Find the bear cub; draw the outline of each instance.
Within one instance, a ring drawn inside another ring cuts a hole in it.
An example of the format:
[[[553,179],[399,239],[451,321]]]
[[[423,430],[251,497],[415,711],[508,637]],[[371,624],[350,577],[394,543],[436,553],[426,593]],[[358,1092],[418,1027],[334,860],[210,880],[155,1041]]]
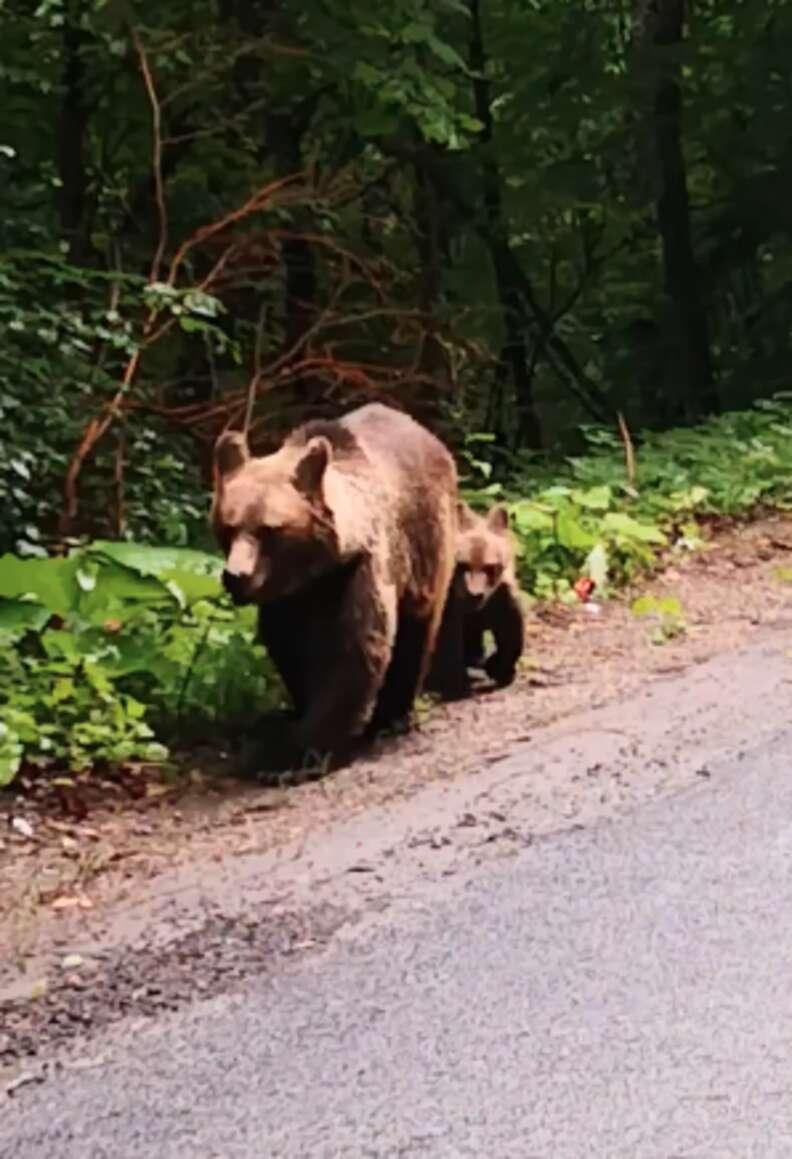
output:
[[[215,532],[227,558],[222,582],[235,602],[257,604],[260,639],[281,675],[294,709],[293,760],[304,760],[307,754],[347,759],[353,742],[405,719],[422,684],[435,643],[455,565],[457,474],[452,456],[440,441],[407,415],[380,404],[368,404],[334,421],[312,421],[292,432],[276,453],[254,458],[242,434],[221,434],[215,449],[215,490],[212,513]]]
[[[508,511],[503,505],[496,505],[483,517],[460,501],[457,508],[458,524],[455,572],[443,621],[443,626],[427,686],[448,699],[460,698],[471,693],[469,669],[483,669],[497,687],[506,687],[514,681],[519,660],[523,652],[525,628],[519,588],[515,572],[515,554]],[[488,630],[493,635],[495,648],[489,656],[485,656],[485,634]]]

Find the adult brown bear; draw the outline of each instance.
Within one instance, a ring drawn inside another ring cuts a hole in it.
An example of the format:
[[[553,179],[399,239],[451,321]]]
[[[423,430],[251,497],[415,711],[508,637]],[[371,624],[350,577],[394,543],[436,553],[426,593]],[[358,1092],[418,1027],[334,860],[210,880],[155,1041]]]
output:
[[[215,449],[216,481],[212,515],[215,532],[227,558],[223,581],[235,602],[258,604],[260,637],[282,677],[296,713],[295,741],[299,750],[344,757],[354,739],[391,725],[409,714],[433,649],[455,563],[457,474],[451,454],[430,432],[404,414],[381,404],[368,404],[335,421],[312,421],[294,431],[275,454],[252,458],[243,435],[228,432],[220,436]]]

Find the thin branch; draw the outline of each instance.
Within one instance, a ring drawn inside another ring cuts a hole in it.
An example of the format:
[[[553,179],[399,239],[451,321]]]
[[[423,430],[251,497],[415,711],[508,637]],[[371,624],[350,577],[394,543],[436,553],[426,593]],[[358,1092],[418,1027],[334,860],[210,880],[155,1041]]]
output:
[[[270,207],[277,194],[292,187],[304,179],[304,174],[297,173],[272,182],[260,189],[241,205],[217,221],[200,227],[178,247],[173,259],[167,281],[170,286],[174,285],[181,266],[189,253],[196,247],[246,217]],[[287,203],[291,199],[287,198],[281,204]]]
[[[149,278],[150,282],[159,281],[159,272],[167,244],[168,228],[167,208],[165,199],[162,169],[162,150],[161,109],[145,49],[135,26],[130,23],[130,34],[136,50],[148,97],[151,105],[153,149],[152,166],[155,188],[155,197],[159,220],[159,237],[152,263]]]
[[[242,430],[246,438],[249,433],[255,400],[262,375],[261,361],[264,339],[264,327],[266,316],[266,306],[262,304],[257,321],[254,352],[254,371],[248,386],[244,419]]]
[[[257,48],[272,54],[289,58],[305,59],[311,56],[310,50],[278,43],[263,37],[255,40],[247,40],[243,45],[232,51],[223,53],[217,64],[212,67],[208,67],[188,81],[175,87],[162,101],[163,107],[185,99],[192,91],[205,92],[212,80],[221,81],[222,73],[227,73],[242,57],[256,55],[252,50]],[[260,102],[251,103],[250,108],[255,108]],[[160,46],[160,51],[164,51],[165,46]]]
[[[115,499],[115,531],[118,538],[122,538],[126,528],[125,499],[125,466],[127,439],[126,434],[126,423],[123,415],[116,428],[117,438],[113,470]]]
[[[624,447],[626,475],[629,489],[632,493],[637,495],[636,485],[636,463],[634,447],[626,422],[622,413],[618,412],[617,416],[619,428]]]
[[[216,364],[215,355],[210,335],[205,331],[203,335],[205,352],[209,371],[209,378],[211,386],[211,393],[213,400],[219,394],[219,383]]]
[[[65,536],[69,534],[78,510],[77,481],[84,462],[97,443],[101,440],[119,411],[124,395],[134,379],[140,362],[141,350],[137,349],[127,364],[122,381],[115,395],[105,409],[104,413],[92,419],[85,429],[79,444],[67,468],[64,486],[64,509],[61,520],[61,533]]]
[[[126,396],[137,374],[143,352],[172,328],[177,320],[172,315],[155,330],[158,308],[152,305],[143,323],[141,339],[137,349],[128,362],[118,389],[99,414],[89,422],[67,468],[64,484],[64,508],[60,523],[61,535],[70,534],[79,506],[77,482],[84,463],[121,411]],[[190,252],[198,245],[251,214],[269,207],[278,194],[294,185],[301,175],[295,175],[271,183],[259,190],[244,203],[218,221],[201,227],[180,245],[171,263],[167,278],[167,285],[175,286],[179,269]],[[238,242],[227,247],[223,254],[197,288],[203,291],[210,291],[213,281],[223,269],[232,253],[242,244]],[[158,274],[161,258],[152,265],[152,275]],[[153,275],[151,281],[158,280]]]

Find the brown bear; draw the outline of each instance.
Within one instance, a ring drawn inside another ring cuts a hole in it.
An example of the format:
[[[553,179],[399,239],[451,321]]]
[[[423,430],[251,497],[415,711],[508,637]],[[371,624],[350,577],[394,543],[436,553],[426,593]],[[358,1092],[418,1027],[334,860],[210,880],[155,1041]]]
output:
[[[282,677],[296,714],[295,741],[301,756],[308,751],[344,759],[354,741],[406,718],[421,686],[435,642],[455,564],[457,474],[453,458],[441,442],[409,416],[381,404],[368,404],[335,421],[312,421],[293,431],[275,454],[252,458],[243,435],[229,432],[220,436],[215,449],[215,490],[212,513],[215,532],[227,558],[222,582],[235,602],[259,605],[259,636]]]
[[[483,668],[497,686],[504,687],[513,682],[524,645],[524,620],[514,563],[515,556],[508,511],[504,505],[495,505],[486,516],[479,516],[460,500],[457,508],[458,528],[455,571],[427,684],[430,690],[438,692],[446,699],[461,698],[471,692],[468,668]],[[495,647],[491,655],[485,658],[485,634],[488,630],[493,634]]]

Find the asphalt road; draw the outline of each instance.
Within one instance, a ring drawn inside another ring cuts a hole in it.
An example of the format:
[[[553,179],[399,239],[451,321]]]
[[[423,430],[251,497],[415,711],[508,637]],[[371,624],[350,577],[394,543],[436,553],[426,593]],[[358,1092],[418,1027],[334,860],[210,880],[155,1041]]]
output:
[[[237,1159],[428,1156],[514,1159],[774,1159],[792,1154],[792,735],[792,731],[711,771],[694,790],[643,807],[625,818],[548,839],[432,887],[397,916],[368,923],[292,969],[159,1020],[117,1030],[94,1043],[81,1068],[20,1092],[0,1110],[0,1154],[9,1159]]]

